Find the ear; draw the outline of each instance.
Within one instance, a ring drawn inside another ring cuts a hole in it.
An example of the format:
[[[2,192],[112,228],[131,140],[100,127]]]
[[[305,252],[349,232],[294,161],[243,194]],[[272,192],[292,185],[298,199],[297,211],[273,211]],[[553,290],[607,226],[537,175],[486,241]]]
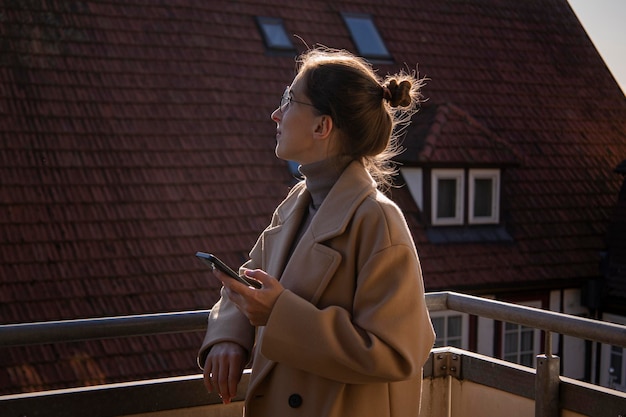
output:
[[[314,137],[317,139],[326,139],[330,137],[332,130],[333,132],[334,124],[332,118],[328,115],[322,115],[317,118],[317,123],[314,130]]]

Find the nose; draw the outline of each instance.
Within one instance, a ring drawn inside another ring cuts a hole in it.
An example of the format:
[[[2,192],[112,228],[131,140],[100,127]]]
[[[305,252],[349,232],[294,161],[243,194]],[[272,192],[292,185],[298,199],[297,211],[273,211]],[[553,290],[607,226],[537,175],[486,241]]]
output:
[[[280,115],[282,114],[280,110],[280,108],[276,108],[271,114],[271,119],[276,122],[279,122],[280,120],[279,114]]]

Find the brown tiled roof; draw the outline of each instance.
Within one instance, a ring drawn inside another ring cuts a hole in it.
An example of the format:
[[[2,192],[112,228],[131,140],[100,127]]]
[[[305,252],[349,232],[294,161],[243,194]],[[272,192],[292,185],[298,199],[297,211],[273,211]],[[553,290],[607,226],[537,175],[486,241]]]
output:
[[[403,140],[402,145],[405,150],[398,158],[401,162],[406,163],[451,166],[459,165],[464,166],[470,165],[475,166],[488,165],[502,167],[519,164],[524,157],[516,155],[515,147],[497,136],[469,114],[453,104],[447,103],[433,106],[429,103],[420,109],[413,121]]]
[[[427,289],[467,289],[486,291],[515,286],[573,285],[598,276],[599,251],[603,250],[606,225],[621,182],[612,170],[626,155],[626,104],[624,96],[565,0],[517,1],[367,1],[168,1],[115,0],[104,2],[13,2],[2,7],[0,23],[0,321],[8,323],[203,309],[215,302],[217,284],[193,255],[197,250],[214,251],[233,266],[241,262],[293,181],[286,164],[274,158],[274,123],[268,118],[294,71],[294,57],[266,52],[253,17],[260,15],[282,18],[289,33],[299,34],[307,43],[355,50],[339,12],[371,13],[395,62],[375,64],[383,74],[419,64],[419,72],[430,79],[424,91],[434,111],[434,122],[415,120],[426,131],[425,143],[415,142],[410,163],[493,162],[506,166],[503,181],[504,221],[513,243],[431,244],[416,206],[405,188],[392,191],[406,214],[420,252]],[[194,354],[201,335],[182,335],[7,349],[0,357],[0,393],[196,372]]]

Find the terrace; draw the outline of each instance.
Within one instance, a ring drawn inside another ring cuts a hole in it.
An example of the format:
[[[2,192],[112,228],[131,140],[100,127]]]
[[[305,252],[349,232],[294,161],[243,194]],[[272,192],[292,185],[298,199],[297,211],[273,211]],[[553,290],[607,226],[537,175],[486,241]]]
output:
[[[552,334],[561,334],[626,348],[626,327],[603,322],[451,292],[426,294],[429,311],[451,310],[540,329],[544,336],[544,354],[538,355],[536,369],[526,367],[452,347],[433,349],[424,369],[424,379],[422,416],[435,417],[475,416],[540,417],[570,417],[587,416],[610,417],[626,416],[626,393],[559,376],[560,359],[552,354]],[[158,379],[42,392],[0,396],[0,415],[10,417],[33,417],[89,415],[95,417],[189,417],[202,416],[221,417],[240,416],[250,372],[246,371],[239,387],[238,395],[231,405],[223,405],[217,395],[206,393],[200,374]],[[19,346],[107,338],[203,330],[208,310],[162,314],[9,325],[0,326],[0,347]]]

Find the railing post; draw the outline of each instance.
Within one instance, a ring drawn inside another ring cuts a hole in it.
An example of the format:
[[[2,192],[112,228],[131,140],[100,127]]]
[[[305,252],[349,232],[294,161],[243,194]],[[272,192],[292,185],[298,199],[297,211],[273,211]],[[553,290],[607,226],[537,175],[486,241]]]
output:
[[[545,354],[537,356],[537,363],[535,385],[535,417],[559,417],[559,395],[560,373],[560,357],[552,355],[552,333],[546,330],[545,335]]]

